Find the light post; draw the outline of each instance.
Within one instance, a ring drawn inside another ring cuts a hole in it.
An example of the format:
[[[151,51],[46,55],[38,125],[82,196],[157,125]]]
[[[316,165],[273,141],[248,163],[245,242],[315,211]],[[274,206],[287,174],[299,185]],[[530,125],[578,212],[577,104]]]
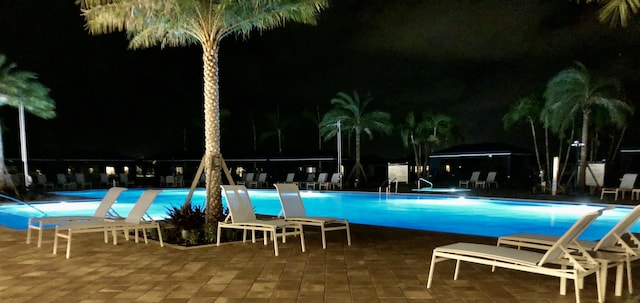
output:
[[[577,140],[573,140],[575,141],[570,145],[576,149],[576,177],[574,185],[574,189],[577,189],[580,183],[579,181],[580,177],[580,153],[581,149],[585,144]]]

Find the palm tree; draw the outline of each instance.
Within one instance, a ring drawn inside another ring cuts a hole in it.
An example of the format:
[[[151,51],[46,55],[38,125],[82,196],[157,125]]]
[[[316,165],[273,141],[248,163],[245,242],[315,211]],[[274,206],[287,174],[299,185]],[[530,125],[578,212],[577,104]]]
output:
[[[536,124],[539,120],[540,114],[542,110],[542,105],[535,97],[526,97],[519,100],[516,104],[512,105],[507,113],[503,117],[503,123],[505,130],[520,122],[526,122],[530,127],[537,162],[539,171],[543,171],[543,168],[539,150],[536,128]],[[547,173],[549,170],[547,167]]]
[[[337,135],[337,122],[340,121],[341,125],[341,129],[348,133],[353,133],[355,140],[355,164],[349,178],[355,173],[355,178],[359,180],[361,171],[364,176],[364,170],[362,166],[360,157],[361,153],[361,148],[360,141],[362,132],[366,132],[372,140],[373,132],[378,132],[389,135],[392,130],[392,126],[389,113],[378,111],[367,112],[367,107],[372,99],[369,94],[362,100],[360,98],[356,90],[352,96],[342,92],[338,92],[336,97],[331,99],[330,102],[335,107],[323,116],[321,130],[325,141],[329,140]]]
[[[102,34],[125,30],[130,40],[129,47],[133,49],[147,48],[157,46],[183,46],[197,43],[201,45],[203,52],[205,144],[206,204],[206,221],[212,225],[222,213],[221,193],[219,187],[221,183],[221,162],[218,77],[218,61],[220,41],[231,34],[246,37],[254,30],[266,30],[282,26],[288,21],[315,25],[318,12],[328,5],[328,0],[161,0],[77,0],[82,9],[82,14],[86,20],[86,26],[91,34]]]
[[[418,127],[418,123],[416,120],[413,110],[406,115],[404,123],[400,124],[400,133],[403,144],[405,148],[411,146],[414,155],[414,159],[416,167],[422,167],[422,162],[420,158],[421,154],[419,150],[421,142]],[[421,173],[417,171],[418,175]]]
[[[0,54],[0,106],[7,105],[18,108],[22,107],[28,112],[45,119],[49,119],[55,117],[55,102],[50,98],[48,89],[37,80],[37,74],[30,72],[17,70],[17,64],[8,62],[5,56]],[[2,129],[0,126],[0,191],[7,189],[15,188],[6,168],[2,135]]]
[[[418,126],[418,129],[428,132],[428,136],[426,139],[427,145],[425,151],[425,155],[428,157],[431,151],[437,146],[441,145],[443,140],[450,134],[450,130],[452,126],[452,121],[451,117],[443,114],[435,113],[423,113],[423,119]]]
[[[637,14],[640,9],[640,0],[586,0],[586,3],[596,2],[604,4],[603,5],[598,14],[598,20],[603,23],[608,22],[610,26],[615,27],[619,23],[624,27],[628,26],[628,21],[632,16],[632,14]],[[576,1],[580,3],[580,0]]]
[[[280,114],[279,106],[277,106],[276,113],[271,113],[266,116],[265,126],[265,130],[260,137],[260,141],[264,141],[271,137],[276,137],[278,146],[278,154],[282,154],[282,144],[284,137],[283,130],[289,126],[291,121],[287,119],[282,118]]]
[[[314,126],[317,128],[318,136],[318,150],[322,150],[322,135],[320,131],[321,127],[322,116],[320,112],[320,107],[316,104],[313,110],[313,111],[308,108],[303,109],[303,116],[305,116],[308,120],[313,122]]]
[[[549,81],[544,95],[546,102],[545,107],[549,121],[564,121],[582,118],[582,126],[581,143],[586,144],[580,149],[579,166],[577,181],[579,187],[584,188],[588,152],[589,132],[591,113],[595,110],[604,110],[612,123],[619,127],[626,125],[626,116],[632,112],[631,106],[614,96],[620,95],[620,87],[617,79],[607,78],[593,78],[583,64],[576,62],[576,67],[568,68],[560,72]]]

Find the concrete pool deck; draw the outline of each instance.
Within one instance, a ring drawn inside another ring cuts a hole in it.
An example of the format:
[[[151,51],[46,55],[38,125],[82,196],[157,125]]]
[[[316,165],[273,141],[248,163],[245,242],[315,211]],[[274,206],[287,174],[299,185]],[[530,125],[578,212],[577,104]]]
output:
[[[45,231],[42,248],[25,244],[26,231],[17,231],[0,226],[0,251],[3,259],[0,263],[0,302],[80,302],[84,303],[119,302],[163,302],[180,303],[213,302],[220,303],[249,302],[355,302],[406,303],[477,302],[576,302],[571,282],[568,287],[566,296],[559,295],[559,279],[498,268],[493,274],[488,266],[463,264],[458,281],[452,280],[454,261],[439,262],[431,290],[426,287],[431,252],[435,246],[461,241],[494,244],[496,240],[491,238],[360,225],[353,224],[352,229],[352,246],[347,246],[342,232],[329,232],[327,249],[323,251],[318,231],[312,228],[305,229],[307,252],[300,252],[299,241],[290,241],[280,246],[280,257],[273,256],[273,246],[260,243],[230,243],[216,247],[204,247],[184,250],[171,247],[160,248],[158,243],[152,241],[148,244],[122,241],[116,246],[103,243],[102,234],[83,234],[75,237],[71,259],[65,259],[63,249],[56,255],[51,254],[53,231]],[[633,272],[636,278],[634,295],[628,295],[626,285],[622,297],[615,297],[613,292],[614,272],[609,271],[606,302],[638,302],[640,272],[634,263]],[[582,302],[596,302],[595,278],[587,278],[581,294]]]

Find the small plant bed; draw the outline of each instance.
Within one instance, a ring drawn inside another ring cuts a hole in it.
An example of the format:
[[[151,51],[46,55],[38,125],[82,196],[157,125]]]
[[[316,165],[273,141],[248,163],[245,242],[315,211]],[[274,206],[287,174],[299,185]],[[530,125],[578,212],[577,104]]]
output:
[[[196,205],[191,205],[187,206],[173,206],[167,209],[167,219],[160,222],[163,241],[167,243],[185,247],[191,247],[215,244],[217,236],[217,227],[213,224],[207,224],[205,221],[205,212],[203,207]],[[221,243],[240,240],[242,236],[242,232],[228,229],[223,229],[220,239]],[[224,209],[222,218],[218,218],[219,221],[224,219],[228,213],[227,209]],[[152,234],[150,238],[158,239],[157,234]]]

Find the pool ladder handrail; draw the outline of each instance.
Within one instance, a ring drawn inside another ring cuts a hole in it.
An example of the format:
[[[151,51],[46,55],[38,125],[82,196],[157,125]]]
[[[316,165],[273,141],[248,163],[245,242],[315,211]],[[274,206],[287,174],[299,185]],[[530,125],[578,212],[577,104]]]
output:
[[[387,179],[380,185],[379,190],[379,194],[383,193],[382,192],[382,188],[386,185],[387,185],[385,188],[385,192],[388,196],[390,193],[390,191],[391,183],[395,182],[395,193],[399,192],[398,191],[398,180],[397,178],[393,178],[392,180]]]
[[[433,188],[433,183],[421,177],[417,180],[417,188],[420,189],[421,189],[421,185],[420,183],[421,181],[426,183],[430,185],[428,188]]]
[[[19,204],[25,205],[32,208],[46,216],[47,214],[43,211],[37,208],[30,203],[26,202],[10,196],[4,194],[0,194],[0,197],[10,200]]]

